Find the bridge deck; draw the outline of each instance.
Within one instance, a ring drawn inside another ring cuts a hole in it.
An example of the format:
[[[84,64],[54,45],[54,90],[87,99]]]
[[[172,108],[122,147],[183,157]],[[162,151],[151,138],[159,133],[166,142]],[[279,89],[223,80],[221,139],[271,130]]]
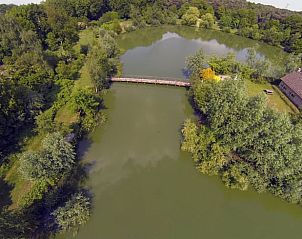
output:
[[[113,82],[123,82],[136,83],[155,84],[164,85],[168,85],[182,87],[190,87],[191,85],[191,83],[186,81],[173,80],[163,79],[154,79],[140,78],[122,77],[114,77],[110,79]]]

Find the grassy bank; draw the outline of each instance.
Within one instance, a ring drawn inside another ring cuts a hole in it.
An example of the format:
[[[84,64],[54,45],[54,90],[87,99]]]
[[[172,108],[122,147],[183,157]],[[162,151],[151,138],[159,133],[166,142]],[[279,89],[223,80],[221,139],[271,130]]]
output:
[[[299,111],[287,98],[277,87],[272,85],[269,83],[256,83],[247,80],[246,82],[248,93],[249,91],[250,96],[254,96],[260,93],[264,92],[264,90],[270,90],[274,91],[273,95],[268,95],[268,102],[269,106],[281,112],[298,113]]]

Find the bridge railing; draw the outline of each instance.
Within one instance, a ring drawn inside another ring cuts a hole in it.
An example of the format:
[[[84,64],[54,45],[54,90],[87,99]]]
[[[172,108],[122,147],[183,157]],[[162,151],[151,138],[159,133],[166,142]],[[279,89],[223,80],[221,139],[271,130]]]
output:
[[[143,75],[123,75],[120,77],[116,77],[119,78],[125,78],[142,79],[151,79],[158,80],[175,81],[185,81],[188,79],[180,78],[174,77],[176,78],[168,77],[153,76]]]

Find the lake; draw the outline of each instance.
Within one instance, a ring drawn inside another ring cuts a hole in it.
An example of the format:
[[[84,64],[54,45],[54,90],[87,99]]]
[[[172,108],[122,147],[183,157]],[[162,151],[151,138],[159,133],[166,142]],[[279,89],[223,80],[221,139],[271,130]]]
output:
[[[198,238],[215,239],[267,239],[302,238],[302,208],[288,204],[268,194],[258,194],[252,191],[244,192],[227,189],[218,178],[202,175],[196,170],[189,154],[180,151],[181,126],[184,120],[193,115],[185,89],[173,87],[114,83],[110,91],[105,97],[106,113],[108,118],[106,123],[98,128],[91,136],[90,141],[83,142],[80,148],[83,154],[84,161],[92,164],[87,185],[93,193],[93,213],[89,223],[80,229],[77,238],[86,239],[102,238],[111,239],[194,239]],[[121,36],[119,42],[125,53],[122,57],[125,75],[146,75],[182,78],[182,70],[186,57],[201,48],[208,54],[226,54],[231,51],[241,60],[245,60],[247,47],[258,46],[258,55],[277,61],[284,55],[280,49],[264,45],[251,40],[224,33],[204,30],[196,31],[192,28],[180,27],[160,27],[135,31]]]
[[[203,29],[195,30],[195,28],[181,26],[163,26],[165,27],[148,28],[139,30],[122,35],[119,40],[119,44],[122,49],[126,50],[125,54],[120,58],[124,64],[124,75],[146,75],[166,77],[184,78],[182,70],[185,68],[185,61],[188,56],[192,55],[201,48],[206,55],[226,56],[229,53],[234,54],[238,60],[244,62],[247,58],[248,48],[254,47],[257,51],[257,55],[260,59],[265,57],[270,60],[273,64],[281,64],[286,54],[282,49],[249,39],[238,36],[217,31]]]

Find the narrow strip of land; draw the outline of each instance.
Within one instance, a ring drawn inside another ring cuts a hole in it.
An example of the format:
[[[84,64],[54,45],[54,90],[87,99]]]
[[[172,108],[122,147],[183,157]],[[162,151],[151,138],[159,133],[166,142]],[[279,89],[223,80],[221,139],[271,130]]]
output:
[[[110,79],[113,82],[119,82],[138,83],[151,84],[168,85],[182,87],[190,87],[191,85],[191,83],[186,81],[173,80],[157,79],[144,78],[120,77],[114,77]]]

